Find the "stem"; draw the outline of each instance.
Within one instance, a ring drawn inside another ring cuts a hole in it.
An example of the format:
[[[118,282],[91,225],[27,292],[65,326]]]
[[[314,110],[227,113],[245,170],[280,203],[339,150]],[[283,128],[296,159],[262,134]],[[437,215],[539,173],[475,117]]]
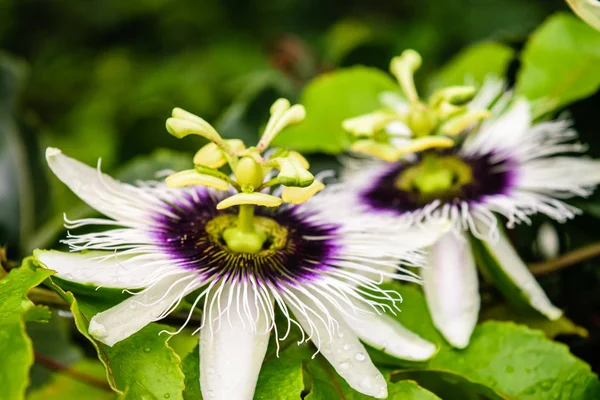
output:
[[[105,381],[73,369],[68,366],[54,360],[40,353],[35,352],[35,362],[53,371],[61,372],[75,379],[107,391],[112,391],[110,385]]]
[[[543,275],[558,270],[574,265],[591,258],[600,256],[600,242],[597,242],[572,251],[553,259],[540,263],[532,264],[530,270],[535,275]]]
[[[34,287],[28,291],[27,297],[35,304],[41,304],[51,306],[62,309],[69,310],[69,304],[62,298],[58,294],[53,291],[49,290],[39,287]]]
[[[241,232],[250,233],[255,232],[254,223],[254,205],[248,204],[240,205],[238,217],[238,228]]]

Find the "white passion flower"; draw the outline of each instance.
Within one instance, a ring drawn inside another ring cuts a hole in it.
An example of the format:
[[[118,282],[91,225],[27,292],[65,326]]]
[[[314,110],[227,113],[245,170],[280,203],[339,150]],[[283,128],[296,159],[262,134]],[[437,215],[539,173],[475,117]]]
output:
[[[508,229],[519,223],[530,223],[530,215],[542,213],[562,223],[580,212],[563,200],[573,196],[588,196],[600,181],[600,162],[581,156],[586,147],[573,141],[578,137],[567,119],[532,122],[532,106],[526,99],[514,98],[510,92],[504,93],[504,83],[490,78],[468,106],[471,110],[490,107],[492,116],[478,125],[472,125],[463,131],[455,147],[431,149],[409,158],[392,162],[348,160],[342,182],[336,190],[343,191],[349,202],[348,210],[379,216],[382,226],[397,225],[401,227],[439,220],[450,221],[452,228],[430,250],[427,268],[421,268],[425,294],[434,323],[451,345],[460,348],[467,346],[478,317],[480,302],[476,263],[495,267],[484,272],[505,284],[498,288],[508,297],[518,296],[540,313],[552,320],[558,319],[563,312],[552,304],[504,234],[497,216],[506,217]],[[487,263],[473,255],[487,256]],[[338,204],[332,211],[341,210]]]
[[[63,279],[103,287],[131,289],[131,297],[92,318],[89,327],[90,335],[110,347],[172,312],[187,295],[195,307],[203,309],[199,330],[201,372],[200,385],[206,399],[251,399],[272,330],[277,342],[286,338],[295,325],[302,333],[301,342],[310,341],[352,388],[364,394],[380,398],[387,397],[387,382],[370,360],[361,340],[394,356],[415,360],[425,360],[435,353],[435,346],[406,330],[384,312],[393,312],[401,298],[399,294],[376,286],[384,277],[418,282],[420,278],[400,265],[418,265],[421,257],[408,230],[403,241],[373,224],[367,216],[338,220],[321,210],[319,195],[307,200],[316,191],[314,178],[304,168],[307,162],[296,153],[276,152],[264,160],[260,154],[275,134],[268,129],[282,130],[291,120],[289,103],[279,101],[272,109],[272,117],[258,146],[246,149],[238,142],[225,143],[205,121],[175,109],[174,118],[185,116],[184,122],[169,120],[168,129],[181,136],[187,120],[196,123],[195,129],[212,141],[195,156],[196,169],[172,174],[166,182],[141,182],[136,186],[122,183],[65,155],[58,149],[48,148],[46,155],[49,166],[56,176],[84,201],[106,217],[66,221],[68,229],[97,226],[103,228],[96,232],[69,235],[65,241],[73,252],[35,251],[36,258]],[[214,167],[228,162],[234,172],[233,176],[219,175]],[[285,331],[277,331],[276,314],[288,322]],[[278,181],[288,182],[288,187],[271,190]],[[242,188],[242,192],[232,195],[234,188]]]

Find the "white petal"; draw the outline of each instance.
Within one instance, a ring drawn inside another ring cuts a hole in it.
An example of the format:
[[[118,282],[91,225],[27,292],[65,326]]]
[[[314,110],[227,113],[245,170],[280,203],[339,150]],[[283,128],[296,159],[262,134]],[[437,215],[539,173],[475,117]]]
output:
[[[502,270],[522,292],[533,308],[534,308],[551,320],[556,320],[562,316],[562,311],[553,305],[548,298],[543,290],[503,233],[502,233],[497,243],[481,242],[495,259]]]
[[[424,291],[434,324],[450,344],[458,348],[463,348],[467,346],[477,321],[480,307],[480,298],[478,288],[478,280],[476,267],[470,246],[467,239],[454,233],[448,233],[431,249],[428,268],[422,268],[421,273],[424,280]]]
[[[338,330],[332,333],[332,338],[324,322],[312,314],[307,315],[301,311],[293,304],[288,304],[293,311],[294,315],[305,331],[310,335],[312,340],[323,355],[342,378],[354,389],[361,393],[378,398],[387,398],[387,384],[381,373],[373,364],[366,350],[352,329],[346,323],[340,313],[335,310],[332,304],[322,301],[326,304],[328,315],[337,322]],[[305,306],[312,308],[317,313],[323,316],[324,312],[319,310],[314,301],[299,293],[295,294]]]
[[[57,277],[83,284],[89,284],[95,286],[118,288],[139,288],[143,286],[144,280],[148,273],[144,268],[144,263],[138,261],[134,258],[121,256],[114,252],[90,251],[83,253],[71,253],[55,251],[35,250],[34,257],[48,268],[57,272]]]
[[[187,275],[181,274],[163,279],[152,286],[109,309],[94,316],[90,322],[89,333],[98,340],[110,346],[130,336],[158,318],[180,299],[198,287],[198,285],[189,285],[194,281],[195,275],[187,276],[186,280],[180,280]]]
[[[495,150],[509,150],[519,146],[531,125],[531,113],[529,103],[524,99],[517,99],[506,112],[500,115],[497,119],[484,122],[476,135],[466,142],[464,147],[467,152],[489,153]]]
[[[145,205],[149,206],[142,199],[141,190],[129,185],[123,184],[104,174],[99,171],[63,154],[58,148],[48,148],[46,152],[46,158],[49,166],[56,176],[64,183],[79,197],[89,205],[101,213],[116,220],[137,221],[146,215]]]
[[[600,161],[587,158],[567,157],[552,157],[528,161],[520,169],[517,177],[519,189],[526,189],[547,193],[552,191],[563,192],[573,195],[580,195],[584,196],[590,194],[588,189],[600,183]]]
[[[248,307],[244,307],[243,301],[239,301],[239,296],[233,296],[233,301],[227,311],[228,315],[221,315],[219,327],[212,332],[209,325],[204,327],[200,332],[200,385],[204,399],[225,400],[252,400],[257,380],[269,341],[268,323],[266,314],[257,310],[254,306],[254,290],[249,286]],[[210,314],[219,315],[219,310],[226,310],[229,302],[229,291],[225,289],[219,299],[215,300]],[[256,321],[256,326],[252,330],[248,318]],[[208,304],[212,304],[214,297],[210,295],[206,300]]]
[[[417,361],[422,361],[427,360],[433,356],[437,349],[435,345],[412,332],[388,315],[366,314],[356,318],[344,315],[345,321],[354,331],[362,341],[373,347],[381,350],[385,353],[398,358]]]

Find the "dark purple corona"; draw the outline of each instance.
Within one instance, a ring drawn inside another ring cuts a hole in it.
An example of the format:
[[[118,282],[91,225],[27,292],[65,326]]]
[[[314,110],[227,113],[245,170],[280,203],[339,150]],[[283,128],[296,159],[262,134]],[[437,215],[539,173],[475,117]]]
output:
[[[460,160],[471,169],[472,177],[469,182],[444,193],[437,193],[433,196],[424,195],[417,190],[411,191],[399,188],[396,184],[397,180],[404,171],[420,163],[420,159],[410,162],[403,161],[392,164],[370,185],[359,194],[361,202],[374,211],[393,211],[399,214],[417,211],[437,199],[441,202],[440,206],[447,204],[457,204],[461,202],[466,202],[472,205],[483,203],[486,197],[505,193],[511,188],[513,169],[510,162],[503,160],[499,162],[494,162],[494,154],[465,156],[458,153],[447,152],[439,152],[439,156],[452,156]]]
[[[255,217],[275,229],[267,229],[267,239],[261,251],[252,254],[235,252],[228,249],[222,237],[223,224],[213,224],[219,221],[235,221],[237,208],[218,211],[216,206],[221,199],[201,188],[194,193],[186,195],[185,200],[171,206],[170,212],[177,218],[162,216],[156,219],[157,223],[153,235],[162,251],[166,252],[179,266],[197,271],[208,279],[229,279],[233,281],[245,280],[251,275],[259,282],[277,285],[281,283],[292,284],[309,280],[330,266],[330,260],[336,256],[339,245],[336,241],[338,226],[328,223],[317,223],[313,221],[313,215],[294,206],[283,206],[275,209],[257,208]]]

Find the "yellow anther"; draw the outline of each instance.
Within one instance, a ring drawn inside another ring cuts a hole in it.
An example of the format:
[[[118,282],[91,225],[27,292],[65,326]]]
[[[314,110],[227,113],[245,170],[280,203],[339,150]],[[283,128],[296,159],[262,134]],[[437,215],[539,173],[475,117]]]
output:
[[[302,187],[306,187],[313,183],[314,177],[303,165],[304,163],[293,157],[287,157],[285,158],[276,158],[268,161],[268,163],[277,167],[280,171],[277,177],[279,182],[280,183],[286,186]]]
[[[345,130],[355,135],[362,135],[371,136],[383,129],[390,123],[400,119],[397,114],[380,111],[375,112],[371,113],[348,119],[344,120],[342,125]]]
[[[290,107],[289,101],[285,99],[278,99],[272,106],[270,110],[271,115],[264,132],[256,148],[261,152],[265,150],[278,133],[282,131],[286,127],[301,122],[306,116],[305,108],[301,105],[295,105]]]
[[[454,136],[459,134],[469,127],[471,125],[476,122],[490,117],[491,113],[487,110],[471,110],[473,111],[468,111],[463,114],[454,117],[447,121],[441,126],[440,131],[443,134]]]
[[[400,155],[397,149],[392,145],[387,143],[379,142],[369,139],[365,139],[363,140],[359,140],[353,143],[351,147],[351,151],[359,152],[371,155],[385,161],[392,162],[399,160]]]
[[[445,102],[455,105],[463,105],[472,100],[476,93],[476,88],[471,86],[451,86],[439,90],[434,93],[431,97],[429,102],[432,107],[437,107],[440,103]]]
[[[214,143],[209,143],[201,148],[195,155],[193,159],[194,164],[199,165],[203,165],[212,168],[221,168],[227,161],[226,155],[222,149]],[[245,147],[243,141],[235,139],[225,141],[234,152],[242,151]]]
[[[219,210],[225,209],[233,206],[240,205],[255,205],[269,207],[277,207],[282,204],[282,199],[278,197],[263,193],[256,192],[254,193],[239,193],[229,197],[225,199],[218,203],[216,208]]]
[[[414,82],[414,73],[421,66],[422,60],[421,56],[415,51],[410,49],[404,51],[401,55],[393,58],[390,65],[391,72],[395,75],[401,86],[405,94],[411,103],[417,103],[419,99]]]
[[[429,136],[416,139],[411,141],[405,145],[397,149],[400,155],[412,153],[434,148],[446,148],[453,147],[455,143],[451,138],[440,136]]]
[[[294,151],[289,151],[288,156],[290,158],[297,160],[301,165],[304,169],[308,169],[310,166],[309,162],[308,162],[304,156],[298,152]]]
[[[166,127],[169,133],[178,138],[182,138],[190,134],[196,134],[204,137],[212,142],[221,143],[222,141],[221,137],[211,125],[201,118],[179,108],[175,108],[172,113],[173,117],[166,120]]]
[[[195,170],[185,170],[173,174],[166,178],[166,182],[167,186],[174,188],[199,185],[210,187],[218,190],[225,191],[229,189],[229,182],[223,179],[210,175],[200,173]]]
[[[301,204],[305,202],[325,187],[323,183],[315,179],[312,184],[307,187],[302,188],[294,187],[286,187],[283,191],[282,196],[282,200],[285,202],[295,204]]]

